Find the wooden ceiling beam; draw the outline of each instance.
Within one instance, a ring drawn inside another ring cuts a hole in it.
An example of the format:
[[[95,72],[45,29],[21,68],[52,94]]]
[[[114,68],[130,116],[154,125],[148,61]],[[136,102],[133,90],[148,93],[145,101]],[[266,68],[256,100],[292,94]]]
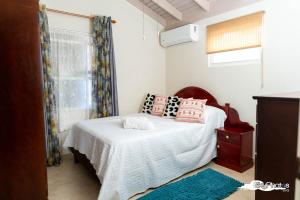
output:
[[[145,13],[146,14],[158,22],[163,26],[165,27],[167,25],[167,21],[162,17],[160,16],[155,12],[151,9],[146,6],[141,2],[138,0],[126,0],[141,11],[144,11]]]
[[[194,2],[198,4],[202,9],[208,12],[210,8],[210,4],[208,0],[194,0]]]
[[[183,17],[183,14],[177,9],[168,2],[169,1],[163,0],[150,0],[154,3],[161,8],[167,12],[175,18],[180,21],[182,21]]]

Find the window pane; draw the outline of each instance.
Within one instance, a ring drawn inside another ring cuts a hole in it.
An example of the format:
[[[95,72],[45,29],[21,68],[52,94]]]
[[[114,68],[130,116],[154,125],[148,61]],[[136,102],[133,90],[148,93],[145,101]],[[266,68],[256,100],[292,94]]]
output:
[[[92,91],[91,70],[93,50],[92,39],[88,34],[66,31],[68,30],[53,29],[55,30],[50,30],[51,48],[51,61],[54,69],[53,73],[55,81],[57,102],[57,106],[59,122],[58,123],[60,132],[69,129],[75,123],[89,118],[89,114],[91,107]]]
[[[86,108],[88,96],[87,97],[88,90],[87,92],[88,86],[88,81],[84,79],[80,79],[76,78],[72,79],[71,78],[69,79],[61,80],[59,86],[60,92],[59,90],[60,102],[60,107],[71,108],[77,107],[78,108]]]
[[[61,131],[69,128],[75,123],[84,119],[88,119],[89,115],[89,110],[91,106],[91,80],[87,79],[81,79],[76,78],[70,79],[61,80],[59,84],[59,127]]]
[[[252,48],[248,49],[234,51],[231,51],[219,53],[208,55],[209,57],[209,64],[211,65],[215,64],[234,63],[242,63],[254,61],[260,62],[261,58],[261,48]]]
[[[73,77],[84,76],[87,70],[87,53],[86,46],[85,44],[81,44],[73,43],[75,44],[70,44],[62,43],[64,44],[60,44],[60,51],[64,51],[62,52],[68,51],[68,54],[63,53],[59,55],[59,59],[58,57],[59,62],[59,66],[63,66],[59,68],[59,72],[60,76],[69,76]]]

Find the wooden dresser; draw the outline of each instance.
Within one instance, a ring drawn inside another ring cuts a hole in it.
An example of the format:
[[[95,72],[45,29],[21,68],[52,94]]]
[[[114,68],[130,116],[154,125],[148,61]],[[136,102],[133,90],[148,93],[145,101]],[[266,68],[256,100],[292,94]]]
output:
[[[265,182],[289,184],[289,191],[273,191],[267,192],[256,190],[255,197],[256,200],[289,200],[300,199],[299,197],[295,197],[295,186],[297,171],[297,149],[299,126],[299,109],[300,91],[299,93],[295,93],[267,96],[257,96],[253,98],[257,100],[257,117],[256,134],[255,179]],[[300,156],[299,149],[298,151],[298,157]],[[297,185],[298,190],[300,191],[299,185]],[[300,193],[297,190],[297,195]]]

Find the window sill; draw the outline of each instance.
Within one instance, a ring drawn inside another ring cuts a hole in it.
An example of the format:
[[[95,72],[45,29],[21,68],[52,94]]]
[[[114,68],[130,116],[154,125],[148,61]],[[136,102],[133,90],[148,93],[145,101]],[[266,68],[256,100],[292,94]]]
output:
[[[256,65],[260,65],[261,63],[261,61],[243,61],[241,62],[234,62],[220,63],[216,64],[208,63],[208,68],[212,68],[227,67],[243,66]]]

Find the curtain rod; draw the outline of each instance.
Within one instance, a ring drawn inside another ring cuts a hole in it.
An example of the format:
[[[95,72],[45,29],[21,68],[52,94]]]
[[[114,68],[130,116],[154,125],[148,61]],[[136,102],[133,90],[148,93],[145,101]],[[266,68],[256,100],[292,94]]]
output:
[[[89,19],[93,19],[94,17],[95,16],[90,16],[74,13],[68,12],[54,9],[50,8],[46,8],[47,11],[56,13],[68,15],[78,17]],[[117,21],[113,19],[111,21],[114,25],[115,23],[116,25]]]

